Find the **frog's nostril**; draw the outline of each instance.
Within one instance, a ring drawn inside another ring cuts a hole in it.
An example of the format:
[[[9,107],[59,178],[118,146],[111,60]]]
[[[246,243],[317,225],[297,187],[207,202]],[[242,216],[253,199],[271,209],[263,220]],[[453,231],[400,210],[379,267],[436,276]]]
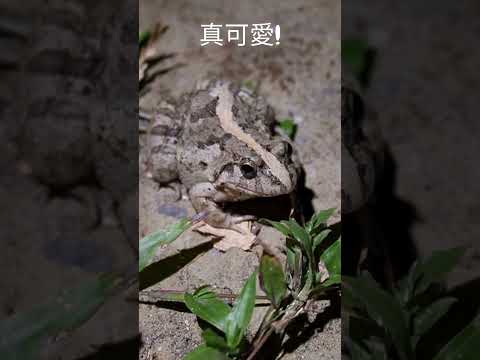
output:
[[[241,170],[243,176],[247,179],[252,179],[256,177],[256,169],[252,166],[248,164],[244,164],[240,166],[240,170]]]

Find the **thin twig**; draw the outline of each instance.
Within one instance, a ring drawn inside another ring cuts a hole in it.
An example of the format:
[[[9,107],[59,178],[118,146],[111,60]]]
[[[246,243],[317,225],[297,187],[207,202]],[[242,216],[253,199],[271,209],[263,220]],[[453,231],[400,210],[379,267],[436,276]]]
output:
[[[151,301],[153,300],[158,301],[179,301],[172,299],[176,296],[180,296],[186,293],[186,291],[179,290],[165,289],[159,290],[152,290],[145,292],[141,292],[139,297],[141,302],[146,300]],[[216,296],[222,299],[233,301],[240,295],[238,294],[216,293]],[[268,300],[267,296],[256,295],[256,300]]]

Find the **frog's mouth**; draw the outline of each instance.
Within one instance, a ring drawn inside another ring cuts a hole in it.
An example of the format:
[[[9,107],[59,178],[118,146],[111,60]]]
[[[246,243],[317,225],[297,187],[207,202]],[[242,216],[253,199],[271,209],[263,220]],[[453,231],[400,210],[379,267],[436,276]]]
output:
[[[263,192],[253,190],[244,186],[238,184],[228,183],[223,183],[215,187],[226,194],[231,198],[240,199],[238,200],[232,200],[227,202],[236,202],[254,198],[258,197],[263,198],[269,198],[281,195],[284,193],[272,193],[268,194]]]

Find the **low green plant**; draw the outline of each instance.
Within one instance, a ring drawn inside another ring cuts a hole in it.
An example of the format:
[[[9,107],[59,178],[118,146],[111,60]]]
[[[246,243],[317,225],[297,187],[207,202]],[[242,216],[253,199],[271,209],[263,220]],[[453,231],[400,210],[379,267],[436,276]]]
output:
[[[351,360],[384,359],[395,359],[408,360],[418,358],[418,343],[434,330],[434,326],[450,309],[456,301],[454,297],[445,296],[444,292],[434,291],[456,265],[464,252],[460,247],[449,250],[437,251],[427,260],[414,263],[405,278],[398,282],[391,293],[385,290],[367,273],[355,278],[343,276],[342,310],[348,314],[347,323],[349,324],[348,335],[345,340]],[[445,345],[432,359],[436,360],[461,359],[469,360],[478,359],[478,344],[480,340],[480,322],[477,318]]]
[[[279,259],[265,252],[261,257],[259,267],[248,279],[232,307],[221,299],[207,287],[201,287],[192,294],[185,294],[184,301],[189,310],[207,323],[202,332],[204,343],[186,356],[185,360],[253,358],[273,333],[282,341],[287,327],[293,319],[305,312],[309,302],[320,297],[330,290],[338,288],[341,278],[341,239],[337,239],[326,246],[325,243],[331,232],[326,223],[335,209],[330,209],[316,214],[304,227],[292,219],[278,222],[263,220],[273,226],[287,237],[287,263],[285,272]],[[258,330],[249,346],[245,338],[255,305],[256,295],[256,278],[258,272],[260,285],[266,294],[270,304]]]
[[[139,272],[141,272],[151,261],[159,247],[170,243],[177,239],[179,236],[193,225],[194,220],[188,218],[184,218],[164,229],[160,230],[150,234],[141,239],[139,243]]]

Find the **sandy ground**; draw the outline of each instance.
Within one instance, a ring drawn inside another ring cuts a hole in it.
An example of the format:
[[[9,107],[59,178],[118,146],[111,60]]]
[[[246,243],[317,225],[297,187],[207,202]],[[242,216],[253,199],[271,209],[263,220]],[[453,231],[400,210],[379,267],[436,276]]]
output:
[[[225,6],[225,1],[140,1],[140,31],[159,21],[170,27],[157,46],[163,52],[176,54],[167,62],[181,65],[158,77],[150,86],[150,91],[140,99],[140,106],[147,109],[152,108],[164,94],[175,96],[192,89],[197,80],[220,76],[242,82],[249,80],[259,84],[259,90],[274,108],[278,119],[292,116],[298,124],[298,132],[295,140],[306,174],[306,187],[314,193],[312,204],[316,210],[340,206],[340,1],[260,1],[229,2],[230,6]],[[143,303],[140,307],[139,321],[142,340],[140,359],[178,360],[201,342],[199,328],[193,315]],[[189,263],[174,275],[149,289],[164,289],[191,290],[200,285],[211,284],[221,291],[238,292],[244,282],[259,263],[254,253],[233,249],[225,253],[210,249],[202,255]],[[317,318],[314,313],[308,337],[302,338],[283,359],[340,359],[340,332],[341,326],[339,308],[324,302],[317,305]],[[212,22],[221,24],[232,23],[252,24],[266,21],[281,25],[282,34],[279,45],[272,47],[200,46],[202,31],[200,25]],[[141,168],[140,189],[140,236],[162,228],[179,218],[194,213],[187,199],[176,201],[174,191],[160,188],[145,177]],[[189,249],[207,241],[198,234],[188,232],[172,245],[162,250],[158,258],[174,255],[183,249]],[[254,324],[258,324],[261,314],[261,309],[255,315]],[[335,220],[339,220],[338,211]],[[329,314],[327,318],[321,314]]]

